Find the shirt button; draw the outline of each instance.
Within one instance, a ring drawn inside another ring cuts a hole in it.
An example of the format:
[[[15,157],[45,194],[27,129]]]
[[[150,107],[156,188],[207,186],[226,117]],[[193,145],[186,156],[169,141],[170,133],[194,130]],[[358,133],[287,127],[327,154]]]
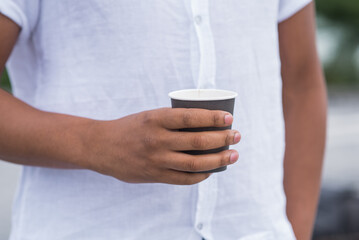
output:
[[[203,224],[201,223],[200,222],[197,226],[198,231],[199,230],[202,230],[203,228]]]
[[[202,21],[202,17],[199,15],[197,16],[195,16],[194,20],[197,25],[200,25]]]

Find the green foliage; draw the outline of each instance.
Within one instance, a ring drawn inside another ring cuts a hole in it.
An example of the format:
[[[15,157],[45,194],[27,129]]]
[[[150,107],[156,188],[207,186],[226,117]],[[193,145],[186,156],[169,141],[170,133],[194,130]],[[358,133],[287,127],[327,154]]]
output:
[[[1,76],[0,81],[0,88],[4,89],[8,91],[12,90],[11,89],[11,86],[8,75],[6,69]]]
[[[359,63],[358,59],[359,47],[359,0],[316,0],[316,6],[318,15],[326,19],[329,24],[326,26],[319,26],[320,29],[331,29],[332,35],[336,35],[340,36],[338,42],[336,42],[337,48],[333,56],[324,66],[325,73],[328,84],[335,85],[340,85],[359,86]],[[338,31],[339,28],[342,31]]]
[[[320,14],[336,22],[339,22],[349,27],[353,28],[356,34],[359,34],[359,0],[316,0],[316,6],[318,14]]]
[[[356,38],[350,34],[347,35],[352,37],[351,39],[345,38],[339,42],[340,46],[336,52],[334,57],[324,66],[326,78],[329,84],[340,85],[346,84],[347,85],[359,85],[359,69],[358,62],[355,61],[355,52],[359,45],[359,38]]]

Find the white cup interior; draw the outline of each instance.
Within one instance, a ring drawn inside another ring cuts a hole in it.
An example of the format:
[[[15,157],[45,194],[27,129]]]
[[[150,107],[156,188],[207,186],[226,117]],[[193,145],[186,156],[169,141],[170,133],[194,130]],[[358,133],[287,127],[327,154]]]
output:
[[[169,93],[169,97],[173,99],[187,101],[205,101],[224,100],[231,99],[236,97],[237,93],[232,91],[215,89],[184,89],[186,90],[182,90],[174,91]]]

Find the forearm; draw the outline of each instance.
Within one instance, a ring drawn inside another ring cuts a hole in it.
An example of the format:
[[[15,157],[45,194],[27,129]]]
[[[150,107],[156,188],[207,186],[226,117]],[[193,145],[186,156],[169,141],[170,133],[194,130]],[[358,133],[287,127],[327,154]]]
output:
[[[311,235],[315,216],[320,187],[321,172],[325,141],[326,121],[326,93],[321,74],[319,72],[305,77],[310,78],[321,78],[320,84],[290,90],[284,88],[283,93],[283,100],[286,131],[286,146],[284,164],[284,186],[287,198],[287,214],[296,235],[299,240],[309,240]]]
[[[0,89],[0,159],[20,164],[50,167],[77,167],[81,161],[80,155],[83,150],[85,135],[87,129],[87,125],[91,125],[91,120],[75,117],[58,114],[48,113],[37,110],[22,102],[4,91]],[[19,26],[8,18],[0,14],[0,72],[2,72],[6,62],[17,40],[20,30]]]
[[[0,92],[0,159],[19,164],[48,167],[67,168],[78,168],[82,164],[84,154],[83,154],[87,138],[86,134],[91,127],[92,120],[71,116],[40,111],[24,103],[2,90]]]
[[[315,37],[315,13],[314,4],[310,3],[300,11],[290,18],[282,22],[278,26],[279,33],[280,53],[282,68],[283,92],[283,107],[285,122],[286,140],[286,144],[284,164],[284,186],[287,199],[287,215],[293,227],[294,232],[298,240],[309,240],[311,235],[315,216],[320,187],[321,172],[325,142],[326,122],[326,94],[325,83],[317,53]]]

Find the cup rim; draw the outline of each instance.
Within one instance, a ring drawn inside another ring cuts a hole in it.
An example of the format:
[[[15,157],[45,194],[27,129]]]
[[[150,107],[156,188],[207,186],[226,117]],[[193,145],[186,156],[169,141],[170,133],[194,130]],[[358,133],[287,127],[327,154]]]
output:
[[[168,95],[171,99],[177,100],[188,101],[211,101],[226,100],[235,98],[239,95],[236,92],[227,90],[217,89],[185,89],[181,90],[171,91]],[[223,93],[223,96],[212,97],[210,96],[198,98],[192,98],[181,95],[181,93],[190,92],[199,92],[197,91],[206,92],[210,92]]]

